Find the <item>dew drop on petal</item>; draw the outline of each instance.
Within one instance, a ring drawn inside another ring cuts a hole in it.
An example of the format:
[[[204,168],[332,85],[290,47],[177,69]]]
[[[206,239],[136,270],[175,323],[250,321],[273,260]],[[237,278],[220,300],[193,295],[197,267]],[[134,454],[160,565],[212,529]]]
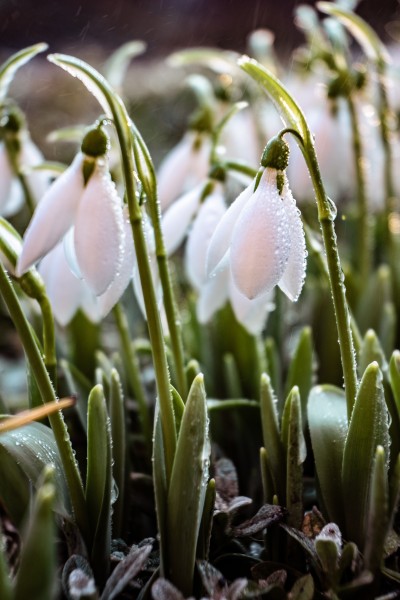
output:
[[[97,164],[94,172],[90,178],[83,195],[78,210],[75,225],[74,241],[77,259],[82,275],[97,296],[103,294],[116,276],[120,268],[123,257],[122,253],[124,234],[122,203],[118,195],[115,185],[112,181],[106,165]]]
[[[282,199],[289,221],[291,244],[289,258],[283,275],[278,284],[280,288],[288,297],[291,301],[296,301],[300,294],[305,280],[307,252],[304,231],[301,219],[301,215],[289,188],[285,185]]]
[[[278,193],[276,185],[276,176],[271,176],[272,169],[266,169],[258,187],[242,211],[233,231],[231,246],[231,270],[234,283],[241,293],[251,300],[268,292],[278,283],[282,276],[289,256],[291,240],[290,235],[289,222],[281,198]]]

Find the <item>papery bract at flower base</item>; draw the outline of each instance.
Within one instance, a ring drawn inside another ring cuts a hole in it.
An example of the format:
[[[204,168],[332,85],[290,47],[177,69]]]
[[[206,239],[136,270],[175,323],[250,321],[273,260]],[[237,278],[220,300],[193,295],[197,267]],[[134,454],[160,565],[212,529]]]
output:
[[[166,210],[173,201],[177,199],[180,195],[191,189],[206,178],[209,168],[209,158],[211,147],[211,142],[208,136],[202,135],[194,131],[188,131],[180,141],[163,160],[158,171],[158,190],[159,198],[162,210]]]

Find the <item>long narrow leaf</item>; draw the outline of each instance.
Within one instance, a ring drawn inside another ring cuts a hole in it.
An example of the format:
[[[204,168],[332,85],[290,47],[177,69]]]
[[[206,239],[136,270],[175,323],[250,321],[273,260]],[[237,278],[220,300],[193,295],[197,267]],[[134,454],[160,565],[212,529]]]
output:
[[[209,461],[209,450],[207,406],[202,374],[198,374],[190,389],[180,429],[170,483],[167,511],[168,527],[168,563],[169,579],[187,596],[191,594],[199,529],[202,516],[207,484]]]
[[[347,422],[347,413],[346,400],[343,390],[329,385],[314,387],[311,391],[308,403],[308,418],[311,440],[320,492],[322,496],[323,504],[328,513],[326,516],[328,521],[333,521],[343,528],[344,524],[344,511],[341,480],[341,475],[344,447],[348,427]]]
[[[372,471],[366,535],[366,541],[364,551],[364,555],[365,567],[374,573],[379,567],[383,561],[383,551],[389,523],[388,506],[389,501],[387,461],[385,459],[385,452],[382,446],[378,446],[376,450]]]
[[[107,575],[110,551],[111,537],[111,515],[112,459],[110,427],[103,389],[101,385],[96,385],[90,393],[88,402],[87,457],[86,498],[92,543],[91,552],[92,563],[95,573],[96,579],[101,583]]]
[[[382,446],[385,451],[386,460],[389,460],[389,450],[390,442],[389,433],[388,412],[385,401],[381,372],[377,363],[373,362],[367,367],[360,384],[349,426],[348,434],[345,442],[342,471],[343,496],[346,500],[345,505],[347,532],[348,538],[362,548],[364,545],[368,511],[368,503],[374,459],[377,446]]]
[[[268,375],[263,374],[261,378],[261,397],[260,401],[261,417],[263,436],[263,442],[268,458],[268,462],[272,476],[274,489],[273,493],[283,500],[285,496],[285,485],[286,475],[285,455],[284,448],[280,437],[277,412],[276,407],[276,402]]]
[[[45,481],[38,491],[35,500],[33,511],[28,523],[26,531],[20,565],[15,583],[14,600],[41,600],[54,597],[56,568],[55,549],[55,539],[53,507],[55,500],[55,488],[51,482],[54,469],[48,469]]]

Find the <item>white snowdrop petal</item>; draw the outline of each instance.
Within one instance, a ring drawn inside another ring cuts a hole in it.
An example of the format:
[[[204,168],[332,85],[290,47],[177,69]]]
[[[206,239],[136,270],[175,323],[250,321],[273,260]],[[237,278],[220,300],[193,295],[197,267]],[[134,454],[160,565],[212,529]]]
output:
[[[241,293],[231,281],[230,288],[230,300],[232,308],[236,318],[251,335],[260,335],[265,327],[269,313],[274,309],[271,291],[252,300],[249,299]]]
[[[203,183],[185,194],[172,205],[165,214],[162,219],[162,227],[166,251],[168,256],[174,253],[182,243],[186,235],[191,222],[198,209],[200,198],[204,185]]]
[[[197,132],[189,131],[184,136],[180,142],[166,155],[159,168],[157,177],[158,185],[158,194],[161,208],[164,212],[177,197],[207,177],[210,143],[203,139],[198,144],[199,138]]]
[[[4,143],[0,143],[0,215],[4,215],[4,209],[9,201],[9,197],[10,193],[11,185],[13,178],[13,173],[8,159],[7,152],[5,148]]]
[[[58,323],[62,326],[66,326],[71,320],[78,309],[83,290],[84,283],[75,277],[70,270],[66,261],[62,244],[58,244],[52,251],[48,253],[40,263],[38,270],[42,277],[46,286],[48,296],[51,302],[54,316]]]
[[[94,295],[87,284],[83,280],[84,288],[82,295],[81,294],[80,307],[81,309],[89,320],[93,323],[98,323],[103,317],[102,311],[98,301],[98,297]]]
[[[202,324],[209,322],[215,312],[224,306],[228,299],[228,292],[229,270],[230,269],[226,268],[220,271],[213,277],[207,280],[205,284],[201,287],[196,308],[197,320]]]
[[[200,289],[207,279],[206,268],[206,256],[210,240],[218,223],[226,211],[226,205],[220,189],[218,188],[209,196],[201,206],[189,234],[186,246],[185,255],[185,266],[189,281],[196,289]]]
[[[124,226],[125,232],[123,260],[119,272],[105,293],[98,297],[98,302],[100,313],[102,317],[106,316],[122,296],[133,276],[135,261],[136,263],[136,257],[132,235],[131,225],[124,210]]]
[[[7,202],[3,206],[3,208],[1,212],[2,216],[7,218],[16,214],[23,207],[25,200],[24,193],[20,182],[17,178],[13,178],[10,183]]]
[[[230,257],[232,277],[237,288],[249,299],[253,299],[268,292],[278,283],[282,276],[289,256],[290,246],[290,233],[288,220],[282,200],[278,193],[276,186],[276,171],[267,168],[257,189],[240,214],[232,233]]]
[[[25,132],[21,150],[20,160],[21,168],[30,167],[34,167],[44,162],[44,158],[41,152],[31,139],[28,133]],[[27,180],[35,202],[37,204],[49,187],[50,183],[49,173],[42,170],[31,170],[26,175]]]
[[[254,185],[253,180],[250,185],[242,191],[235,201],[231,204],[222,218],[219,222],[211,239],[208,249],[206,260],[206,270],[209,277],[217,267],[229,248],[231,240],[232,232],[244,206],[246,205],[253,193]]]
[[[71,227],[64,236],[63,241],[63,246],[66,259],[70,269],[76,278],[83,279],[82,273],[81,273],[76,254],[74,240],[74,227]]]
[[[307,252],[306,247],[305,236],[299,209],[297,208],[289,187],[285,185],[282,199],[289,222],[291,244],[289,258],[284,273],[278,284],[280,288],[288,297],[291,301],[296,301],[301,293],[305,277]]]
[[[116,189],[105,164],[98,162],[92,175],[85,189],[77,212],[74,236],[75,249],[79,267],[83,277],[96,295],[102,295],[114,279],[118,272],[122,261],[124,234],[122,204]]]
[[[36,262],[51,250],[57,244],[72,225],[75,218],[78,205],[84,189],[84,183],[82,171],[83,155],[78,153],[71,165],[51,186],[41,200],[25,233],[23,243],[23,249],[19,260],[17,272],[21,275],[25,272]]]

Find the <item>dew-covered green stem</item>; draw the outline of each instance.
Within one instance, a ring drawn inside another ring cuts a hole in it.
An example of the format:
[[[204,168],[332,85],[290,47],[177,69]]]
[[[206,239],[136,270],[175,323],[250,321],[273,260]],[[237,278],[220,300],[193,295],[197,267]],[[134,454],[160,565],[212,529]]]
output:
[[[74,57],[66,55],[55,54],[48,57],[50,61],[64,69],[75,77],[78,77],[98,100],[109,118],[113,121],[117,135],[121,154],[121,163],[129,212],[129,216],[142,288],[153,358],[154,367],[160,410],[165,456],[166,471],[168,482],[172,469],[176,444],[176,433],[166,352],[161,323],[151,271],[143,224],[142,212],[137,195],[137,188],[135,178],[134,149],[134,138],[132,134],[132,122],[122,101],[102,75],[88,64]]]
[[[354,101],[350,93],[346,98],[351,122],[353,151],[357,190],[357,215],[358,231],[356,249],[357,254],[356,258],[356,262],[359,272],[361,285],[367,282],[371,266],[372,237],[371,220],[367,203],[366,187],[363,164],[363,154],[358,117]]]
[[[120,339],[122,350],[123,362],[128,382],[138,404],[139,416],[146,445],[150,449],[152,434],[152,428],[150,420],[149,410],[144,389],[140,377],[140,373],[138,361],[134,347],[131,340],[128,323],[124,310],[120,303],[117,303],[114,308],[113,311]]]
[[[132,124],[131,129],[134,141],[135,160],[148,201],[154,231],[155,249],[163,296],[163,301],[168,327],[177,383],[177,388],[182,398],[186,399],[188,390],[185,365],[181,318],[177,305],[168,262],[161,222],[161,212],[157,194],[157,187],[155,169],[149,152],[145,143],[136,127]]]
[[[44,403],[58,401],[44,362],[33,336],[28,322],[23,312],[11,282],[2,264],[0,262],[0,291],[11,317],[18,332],[31,368]],[[85,540],[88,540],[88,529],[86,507],[82,482],[71,444],[68,432],[60,411],[48,416],[56,441],[69,491],[76,522]]]
[[[336,319],[341,357],[346,397],[348,418],[350,418],[357,393],[357,374],[354,346],[353,342],[343,274],[338,251],[337,240],[334,224],[335,212],[332,208],[325,192],[315,151],[310,137],[304,142],[303,152],[311,177],[316,197],[318,212],[318,218],[320,223],[326,256],[330,284]]]

